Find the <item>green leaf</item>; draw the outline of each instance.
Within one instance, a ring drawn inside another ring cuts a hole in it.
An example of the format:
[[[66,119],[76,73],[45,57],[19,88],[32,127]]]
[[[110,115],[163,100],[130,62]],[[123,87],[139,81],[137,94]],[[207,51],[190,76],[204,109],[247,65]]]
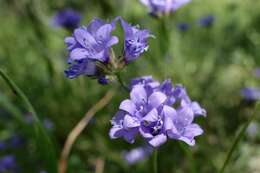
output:
[[[57,158],[55,152],[55,148],[47,132],[43,127],[37,115],[35,110],[29,100],[23,92],[14,82],[4,71],[0,69],[0,75],[4,80],[10,88],[24,105],[24,106],[27,110],[32,116],[34,121],[33,126],[34,127],[33,132],[34,140],[36,140],[37,147],[37,151],[38,150],[43,163],[44,168],[50,173],[54,173],[57,172]],[[13,112],[16,118],[20,121],[22,121],[22,117],[18,115],[17,111]],[[3,102],[10,108],[10,103],[8,106],[6,103],[8,102]],[[12,109],[13,111],[16,109]]]

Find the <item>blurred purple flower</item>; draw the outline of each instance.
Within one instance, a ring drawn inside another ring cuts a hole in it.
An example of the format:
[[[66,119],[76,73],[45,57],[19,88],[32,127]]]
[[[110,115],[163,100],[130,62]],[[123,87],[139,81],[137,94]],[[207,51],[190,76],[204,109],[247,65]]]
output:
[[[5,141],[0,140],[0,150],[4,150],[6,148],[6,144]]]
[[[73,35],[70,37],[66,37],[65,40],[69,53],[68,64],[72,64],[65,72],[66,76],[70,78],[74,78],[80,75],[95,76],[97,72],[96,68],[95,61],[98,61],[106,64],[109,60],[109,53],[111,46],[118,43],[118,39],[116,36],[112,36],[111,33],[115,27],[115,20],[110,23],[105,22],[100,19],[96,18],[96,19],[92,20],[88,26],[78,27],[80,28],[75,29]]]
[[[260,68],[256,68],[254,72],[254,75],[259,78],[260,76]]]
[[[197,102],[192,102],[186,93],[186,91],[182,86],[178,85],[174,89],[170,80],[166,80],[160,85],[156,87],[152,87],[148,84],[137,84],[133,86],[130,95],[130,99],[124,100],[120,105],[119,110],[113,118],[111,122],[112,123],[112,127],[110,131],[110,136],[112,139],[122,137],[129,143],[133,143],[137,134],[140,134],[152,147],[158,147],[166,142],[167,138],[177,139],[185,142],[190,145],[194,145],[195,143],[194,137],[203,134],[202,130],[198,125],[193,123],[194,117],[200,115],[206,116],[206,111],[202,108],[201,108]]]
[[[131,165],[144,160],[147,159],[147,158],[151,153],[153,149],[152,147],[148,146],[145,146],[141,147],[135,148],[131,150],[126,152],[125,150],[123,153],[123,159],[130,165]]]
[[[215,20],[215,17],[211,15],[207,16],[206,16],[199,19],[198,22],[199,25],[204,27],[208,27],[212,26]]]
[[[14,156],[12,155],[7,155],[3,157],[0,160],[0,173],[11,172],[16,172],[17,168],[16,160]]]
[[[258,131],[259,127],[259,126],[257,122],[251,122],[247,129],[247,135],[251,138],[257,137],[255,136],[258,134],[259,130]]]
[[[72,30],[76,28],[80,25],[81,17],[80,13],[72,9],[64,9],[59,11],[58,11],[56,15],[53,17],[52,21],[55,27],[56,26],[63,27],[69,30]]]
[[[8,138],[8,143],[11,147],[15,148],[18,148],[24,145],[25,145],[26,141],[25,140],[22,136],[15,134],[11,136],[9,140]]]
[[[46,118],[44,119],[43,120],[43,125],[46,129],[51,130],[53,130],[54,129],[54,125],[52,121],[50,119]]]
[[[180,22],[182,23],[178,23],[177,26],[177,27],[180,31],[185,32],[190,28],[190,25],[188,23]]]
[[[123,27],[124,32],[125,36],[124,47],[124,57],[127,63],[136,59],[144,52],[148,50],[148,39],[149,37],[153,37],[147,29],[141,30],[136,26],[132,26],[130,25],[121,18],[120,17],[122,27]]]
[[[34,120],[33,121],[33,116],[29,114],[26,114],[24,119],[26,123],[31,124],[32,124]]]
[[[255,101],[260,100],[260,89],[251,87],[245,87],[247,88],[243,88],[241,91],[241,94],[244,99],[250,101]]]
[[[176,11],[177,9],[190,2],[192,0],[140,0],[141,2],[142,3],[148,7],[151,14],[157,16],[167,15],[172,11]]]

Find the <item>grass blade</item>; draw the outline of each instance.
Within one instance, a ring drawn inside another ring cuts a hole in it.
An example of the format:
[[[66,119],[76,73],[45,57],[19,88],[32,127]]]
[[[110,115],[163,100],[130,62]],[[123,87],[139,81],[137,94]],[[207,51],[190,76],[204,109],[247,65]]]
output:
[[[255,111],[248,121],[247,121],[239,132],[234,141],[234,142],[229,151],[223,165],[220,170],[219,173],[224,173],[225,169],[226,168],[228,164],[231,159],[231,157],[233,154],[239,143],[245,134],[247,129],[249,125],[255,117],[256,115],[256,111],[259,105],[259,103],[257,103],[255,110]]]
[[[34,139],[36,140],[37,148],[40,154],[43,163],[45,168],[49,173],[53,173],[57,172],[57,160],[54,146],[51,140],[46,131],[43,127],[37,115],[35,110],[29,100],[23,92],[11,79],[4,71],[0,69],[0,75],[4,80],[10,88],[24,105],[28,112],[32,115],[34,122]]]

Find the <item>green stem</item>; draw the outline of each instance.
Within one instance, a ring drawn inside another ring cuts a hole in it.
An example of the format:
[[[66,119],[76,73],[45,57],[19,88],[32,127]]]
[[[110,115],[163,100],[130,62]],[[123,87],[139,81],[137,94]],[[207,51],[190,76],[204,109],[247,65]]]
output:
[[[154,173],[158,173],[158,150],[156,149],[154,150],[153,159],[153,169]]]
[[[191,173],[196,173],[196,164],[195,166],[196,162],[194,160],[193,154],[191,150],[185,146],[184,145],[182,142],[178,142],[178,143],[181,148],[185,153],[188,158],[189,164],[189,168]]]
[[[246,131],[249,125],[255,117],[256,115],[256,110],[259,105],[259,103],[257,103],[255,110],[255,111],[248,121],[247,121],[239,132],[235,139],[233,144],[230,150],[229,151],[224,163],[222,167],[219,172],[220,173],[224,173],[225,169],[227,166],[231,158],[233,153],[237,147],[239,143],[245,134]]]
[[[125,91],[129,92],[129,88],[125,85],[120,74],[121,73],[116,73],[116,76],[118,81],[121,86]]]

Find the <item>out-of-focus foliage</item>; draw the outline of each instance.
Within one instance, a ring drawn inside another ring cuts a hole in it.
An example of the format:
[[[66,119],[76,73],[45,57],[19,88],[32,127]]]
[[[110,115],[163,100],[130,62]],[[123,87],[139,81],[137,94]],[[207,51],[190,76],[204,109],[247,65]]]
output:
[[[260,1],[250,0],[194,0],[171,15],[164,23],[149,16],[145,7],[137,0],[55,0],[5,0],[0,0],[0,19],[1,23],[0,32],[0,68],[5,70],[25,93],[31,101],[42,121],[47,118],[53,122],[53,127],[49,131],[57,150],[55,154],[59,155],[67,135],[88,109],[100,99],[111,86],[99,86],[96,81],[83,77],[71,80],[64,76],[67,54],[63,40],[70,33],[60,28],[52,27],[51,19],[58,9],[68,7],[78,10],[83,15],[81,25],[87,24],[94,17],[100,17],[104,19],[112,19],[117,16],[121,16],[132,23],[150,29],[156,38],[149,41],[150,45],[149,50],[141,58],[129,65],[122,75],[127,82],[133,77],[150,74],[160,81],[166,78],[172,79],[174,83],[181,83],[185,85],[191,98],[200,102],[207,111],[208,118],[198,120],[204,130],[204,134],[198,138],[196,146],[191,148],[179,142],[170,141],[159,149],[159,169],[161,173],[180,173],[184,172],[201,173],[215,172],[220,168],[237,131],[253,112],[254,104],[244,101],[240,95],[240,90],[245,86],[260,87],[260,80],[254,74],[254,69],[260,65]],[[76,173],[94,172],[97,159],[105,159],[105,172],[109,173],[122,172],[150,172],[150,159],[130,166],[122,159],[122,152],[143,144],[140,139],[133,146],[122,140],[111,140],[108,135],[110,120],[118,108],[120,101],[129,96],[121,89],[108,106],[96,115],[74,146],[69,162],[69,172]],[[5,155],[15,154],[19,172],[38,172],[45,169],[38,154],[34,140],[25,134],[21,129],[21,125],[13,116],[18,113],[28,119],[27,111],[4,82],[0,79],[0,140],[8,144],[5,149],[0,148],[1,157]],[[236,152],[226,172],[247,173],[255,173],[259,172],[260,153],[259,148],[260,137],[258,133],[253,138],[249,136],[244,139]],[[15,133],[24,138],[26,143],[18,147],[12,147],[7,140]],[[209,15],[214,16],[214,22],[208,26],[202,26],[197,22],[201,18]],[[176,26],[183,22],[189,24],[189,28],[183,32]],[[259,127],[259,116],[256,121]],[[165,53],[167,46],[169,51]],[[120,46],[115,49],[120,50]]]

